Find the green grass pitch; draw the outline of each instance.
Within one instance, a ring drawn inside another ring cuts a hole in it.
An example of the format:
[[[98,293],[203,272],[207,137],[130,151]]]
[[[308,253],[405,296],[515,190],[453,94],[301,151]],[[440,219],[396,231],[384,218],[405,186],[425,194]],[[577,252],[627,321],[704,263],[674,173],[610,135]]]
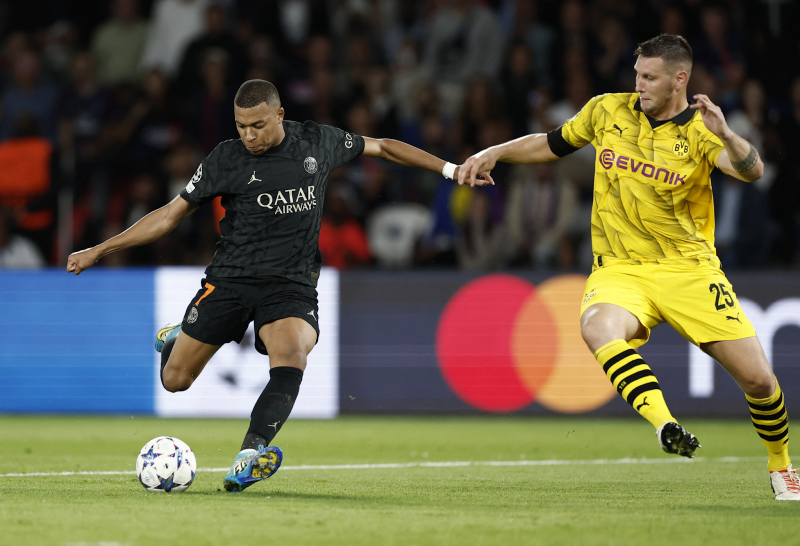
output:
[[[280,472],[238,495],[221,490],[223,472],[201,470],[229,466],[248,424],[237,420],[172,420],[144,418],[0,416],[0,474],[71,471],[133,471],[138,449],[154,436],[173,435],[187,442],[195,452],[201,469],[188,492],[177,494],[154,494],[144,491],[134,474],[0,477],[0,544],[129,545],[173,544],[372,545],[568,545],[633,544],[646,546],[683,544],[722,545],[796,544],[800,543],[800,503],[775,502],[769,488],[764,448],[748,421],[685,420],[684,424],[699,437],[703,446],[696,461],[687,461],[660,453],[651,425],[642,420],[602,420],[582,418],[473,418],[349,417],[328,421],[291,420],[277,438],[286,455]],[[304,465],[364,465],[384,463],[420,463],[420,467],[303,469]],[[506,462],[502,465],[432,466],[430,462]],[[568,464],[533,465],[519,461],[556,461]],[[619,462],[625,458],[647,460]]]

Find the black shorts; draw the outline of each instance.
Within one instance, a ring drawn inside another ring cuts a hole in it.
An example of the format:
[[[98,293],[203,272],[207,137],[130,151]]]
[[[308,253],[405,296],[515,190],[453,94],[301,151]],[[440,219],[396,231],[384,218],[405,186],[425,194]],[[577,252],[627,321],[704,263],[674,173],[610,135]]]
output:
[[[182,330],[193,339],[212,345],[222,345],[232,341],[241,342],[250,323],[254,321],[256,350],[267,356],[267,350],[257,332],[265,324],[289,317],[296,317],[307,321],[315,330],[319,340],[318,309],[317,293],[315,288],[282,278],[276,278],[260,281],[226,279],[207,277],[201,281],[201,287],[187,308],[182,324]]]

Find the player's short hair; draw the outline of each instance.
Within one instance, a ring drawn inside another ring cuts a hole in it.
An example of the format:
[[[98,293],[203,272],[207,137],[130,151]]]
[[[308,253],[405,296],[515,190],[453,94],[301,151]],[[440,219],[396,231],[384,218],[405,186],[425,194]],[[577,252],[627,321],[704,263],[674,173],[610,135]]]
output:
[[[235,97],[234,102],[235,106],[242,108],[252,108],[257,106],[263,102],[269,105],[275,105],[280,106],[280,98],[276,87],[271,83],[265,80],[254,79],[244,82],[240,87]]]
[[[662,34],[639,44],[634,53],[635,56],[649,58],[661,57],[666,65],[686,64],[691,68],[693,61],[693,54],[692,49],[687,40],[680,35]]]

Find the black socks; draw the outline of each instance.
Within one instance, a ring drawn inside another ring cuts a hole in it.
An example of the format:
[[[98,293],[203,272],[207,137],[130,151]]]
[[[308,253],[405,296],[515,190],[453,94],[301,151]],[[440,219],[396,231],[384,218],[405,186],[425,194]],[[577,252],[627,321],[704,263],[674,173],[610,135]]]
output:
[[[159,376],[163,386],[164,386],[163,379],[163,371],[169,359],[170,354],[176,342],[177,336],[164,343],[161,353],[161,370]]]
[[[270,380],[254,406],[251,416],[250,426],[243,442],[241,449],[258,449],[259,445],[268,446],[286,421],[290,414],[299,391],[303,373],[299,368],[289,367],[278,367],[270,369]]]

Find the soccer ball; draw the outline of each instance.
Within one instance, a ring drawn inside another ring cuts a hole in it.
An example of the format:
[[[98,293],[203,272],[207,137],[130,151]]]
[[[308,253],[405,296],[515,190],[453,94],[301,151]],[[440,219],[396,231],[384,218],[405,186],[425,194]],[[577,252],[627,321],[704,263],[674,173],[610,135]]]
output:
[[[180,492],[186,490],[191,484],[196,474],[197,465],[195,455],[187,444],[176,438],[166,436],[156,438],[148,442],[141,450],[137,458],[136,467],[138,477],[145,489],[152,492]]]

